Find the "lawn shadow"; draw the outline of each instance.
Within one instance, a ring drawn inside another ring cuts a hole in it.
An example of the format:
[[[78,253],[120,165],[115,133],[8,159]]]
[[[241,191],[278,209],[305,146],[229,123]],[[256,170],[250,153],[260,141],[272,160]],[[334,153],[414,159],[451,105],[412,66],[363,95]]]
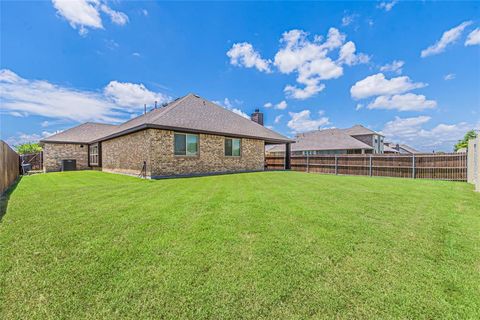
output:
[[[22,177],[21,175],[1,196],[0,194],[0,224],[6,212],[8,206],[8,202],[12,193],[13,193],[16,188]]]

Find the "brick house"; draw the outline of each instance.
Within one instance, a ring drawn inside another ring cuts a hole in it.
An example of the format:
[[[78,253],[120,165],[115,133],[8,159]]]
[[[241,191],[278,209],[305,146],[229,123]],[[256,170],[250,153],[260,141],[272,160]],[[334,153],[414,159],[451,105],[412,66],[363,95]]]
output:
[[[257,110],[252,118],[260,123],[246,118],[193,94],[189,94],[160,108],[153,110],[119,125],[111,125],[88,122],[41,140],[44,150],[44,172],[71,170],[94,169],[110,172],[144,176],[154,178],[183,175],[194,175],[235,172],[260,171],[264,169],[264,154],[265,146],[271,144],[286,144],[288,149],[292,140],[263,126],[263,119]],[[285,166],[289,168],[289,156]]]

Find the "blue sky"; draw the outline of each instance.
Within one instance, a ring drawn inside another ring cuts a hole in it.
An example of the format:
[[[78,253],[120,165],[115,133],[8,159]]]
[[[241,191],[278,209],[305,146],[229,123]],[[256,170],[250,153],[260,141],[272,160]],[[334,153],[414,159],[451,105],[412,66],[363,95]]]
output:
[[[288,136],[303,131],[332,127],[345,128],[359,123],[385,134],[389,141],[408,143],[424,151],[439,150],[451,151],[453,142],[462,137],[467,130],[480,127],[480,2],[418,2],[388,1],[384,2],[260,3],[207,3],[119,1],[56,1],[1,1],[1,59],[0,64],[1,138],[11,144],[34,140],[85,121],[119,122],[140,114],[145,102],[151,107],[156,99],[160,103],[193,92],[240,113],[249,114],[259,107],[265,114],[266,125]]]

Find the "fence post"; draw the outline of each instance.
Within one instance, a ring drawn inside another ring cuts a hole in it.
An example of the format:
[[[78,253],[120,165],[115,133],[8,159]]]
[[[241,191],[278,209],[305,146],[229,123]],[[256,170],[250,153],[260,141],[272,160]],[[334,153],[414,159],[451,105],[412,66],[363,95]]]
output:
[[[369,158],[369,176],[372,176],[372,156],[370,153]]]
[[[309,155],[307,151],[307,165],[306,170],[308,174],[309,172]]]
[[[335,175],[339,174],[338,173],[338,157],[339,156],[335,155]]]
[[[412,178],[415,179],[415,154],[412,154]]]

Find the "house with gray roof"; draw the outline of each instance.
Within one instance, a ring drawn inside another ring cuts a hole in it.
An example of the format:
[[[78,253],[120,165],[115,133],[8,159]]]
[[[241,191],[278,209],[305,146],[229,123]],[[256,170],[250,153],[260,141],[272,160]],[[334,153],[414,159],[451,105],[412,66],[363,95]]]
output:
[[[377,153],[383,153],[383,135],[364,127],[359,124],[347,129],[333,129],[317,130],[299,134],[295,138],[295,143],[291,145],[291,155],[311,155],[334,154],[354,154]],[[285,154],[285,147],[281,145],[269,147],[266,150],[267,154],[272,155],[280,156]]]
[[[386,142],[385,144],[385,148],[388,148],[388,153],[408,154],[421,154],[422,152],[417,150],[410,146],[405,144],[400,144],[396,143]]]
[[[292,140],[263,126],[263,114],[260,118],[258,110],[254,113],[253,121],[215,104],[194,94],[189,94],[160,108],[153,110],[119,125],[102,124],[88,122],[41,140],[44,148],[44,172],[77,169],[94,169],[110,172],[144,176],[153,178],[183,175],[197,175],[215,173],[259,171],[264,169],[265,146],[271,144],[284,144],[289,148]],[[286,159],[286,166],[288,169],[290,159]]]

